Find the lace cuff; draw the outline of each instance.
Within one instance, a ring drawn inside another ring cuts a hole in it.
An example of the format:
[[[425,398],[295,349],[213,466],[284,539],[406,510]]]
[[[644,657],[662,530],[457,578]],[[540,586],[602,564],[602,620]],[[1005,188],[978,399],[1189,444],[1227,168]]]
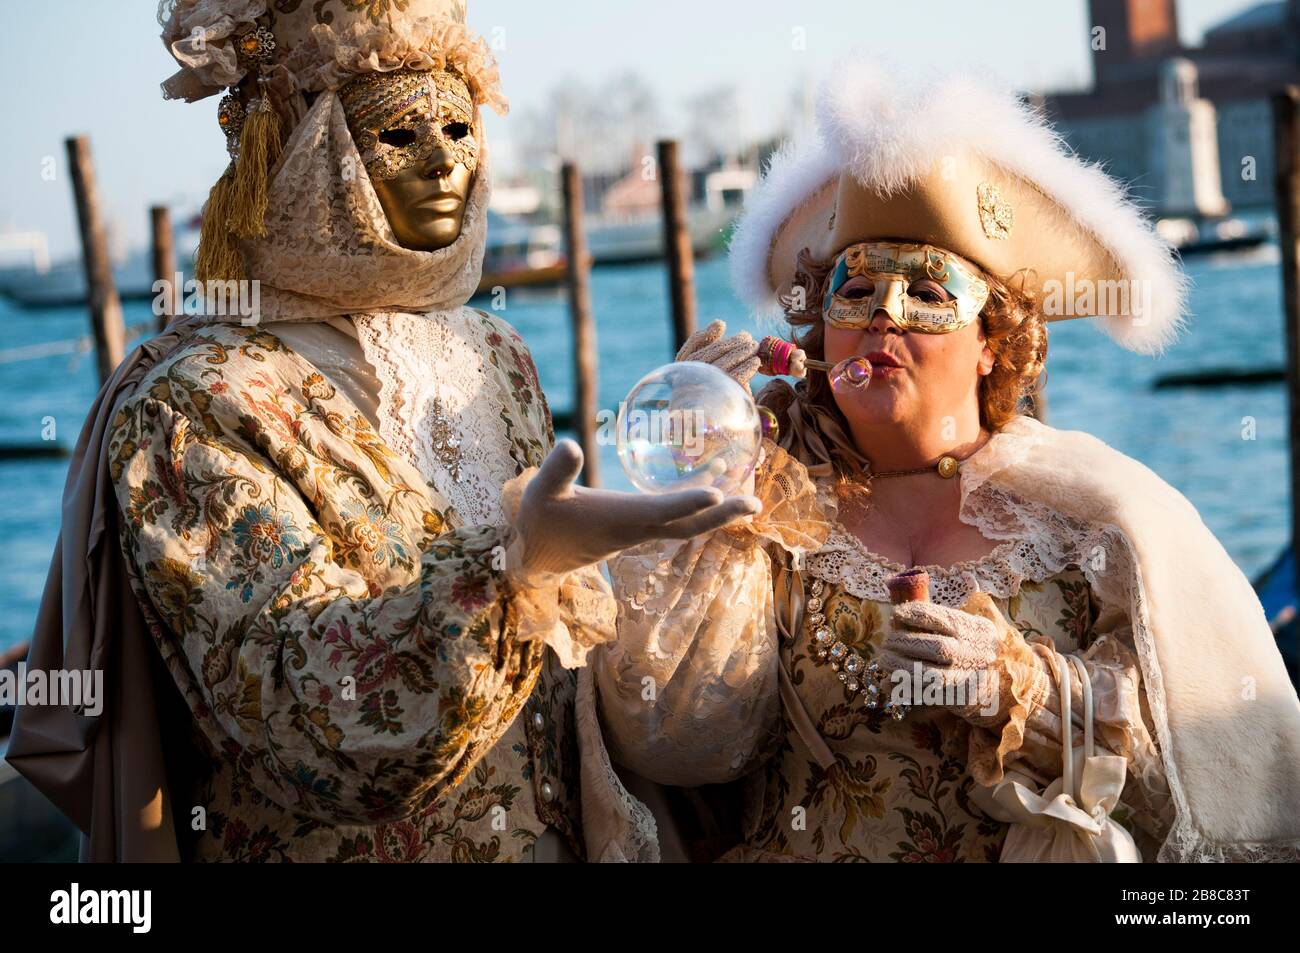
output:
[[[981,785],[994,785],[1001,781],[1012,757],[1024,744],[1028,725],[1045,703],[1051,688],[1051,650],[1041,644],[1024,641],[1017,632],[1006,633],[997,665],[999,698],[996,715],[989,718],[976,713],[963,715],[972,724],[968,745],[968,766],[973,779]]]
[[[1094,738],[1100,753],[1118,754],[1127,760],[1128,778],[1114,817],[1129,827],[1145,856],[1153,856],[1173,820],[1170,795],[1160,756],[1144,713],[1136,658],[1119,636],[1108,634],[1097,637],[1086,650],[1076,653],[1084,662],[1092,687],[1094,707]],[[1004,726],[1000,744],[987,728],[972,727],[969,742],[973,777],[982,785],[996,784],[1006,771],[1018,772],[1045,786],[1061,776],[1062,736],[1060,693],[1055,674],[1055,647],[1048,638],[1033,637],[1028,646],[1047,663],[1043,697],[1020,723],[1018,738],[1009,738],[1012,725]],[[1069,672],[1075,722],[1070,728],[1075,749],[1082,750],[1082,684],[1072,667]],[[1128,825],[1127,818],[1132,817],[1135,826]]]
[[[1150,737],[1143,724],[1140,712],[1136,658],[1119,641],[1109,636],[1100,636],[1084,651],[1077,653],[1084,662],[1091,681],[1094,710],[1095,742],[1130,760],[1151,745]],[[1036,739],[1048,739],[1057,749],[1055,756],[1058,760],[1062,729],[1059,713],[1061,706],[1059,686],[1053,681],[1044,705],[1034,716],[1031,726]],[[1072,710],[1076,721],[1082,717],[1082,686],[1076,672],[1071,671]],[[1081,723],[1072,729],[1081,736]]]
[[[1097,746],[1127,759],[1129,775],[1122,800],[1132,810],[1139,825],[1156,837],[1172,823],[1170,796],[1161,758],[1146,714],[1137,658],[1123,639],[1128,630],[1100,635],[1080,654],[1090,678],[1094,707],[1094,733]],[[1017,757],[1022,765],[1046,781],[1059,777],[1062,733],[1059,688],[1053,681],[1044,702],[1027,723],[1025,741]],[[1082,687],[1076,672],[1071,671],[1072,710],[1078,720],[1083,716]],[[1081,746],[1083,733],[1080,721],[1072,727],[1072,738]]]
[[[504,573],[512,591],[508,611],[512,614],[516,641],[541,641],[554,651],[564,668],[572,669],[584,666],[589,652],[594,646],[615,640],[617,608],[610,586],[597,567],[591,566],[565,573],[525,571],[523,560],[523,539],[512,528],[505,534]],[[532,466],[507,482],[501,490],[502,512],[512,527],[515,522],[525,489],[538,470]]]

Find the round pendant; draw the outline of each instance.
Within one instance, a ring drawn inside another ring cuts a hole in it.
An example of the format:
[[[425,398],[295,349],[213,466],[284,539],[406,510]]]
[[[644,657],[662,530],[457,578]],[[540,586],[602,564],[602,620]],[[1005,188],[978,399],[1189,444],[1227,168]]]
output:
[[[958,471],[958,462],[954,457],[945,455],[940,460],[937,467],[937,471],[942,478],[948,479],[954,476]]]

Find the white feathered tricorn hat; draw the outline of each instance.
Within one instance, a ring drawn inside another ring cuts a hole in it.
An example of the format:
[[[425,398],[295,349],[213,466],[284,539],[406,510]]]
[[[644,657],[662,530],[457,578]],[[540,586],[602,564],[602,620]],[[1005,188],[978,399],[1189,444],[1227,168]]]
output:
[[[733,283],[741,297],[761,315],[780,314],[780,298],[793,290],[798,253],[805,248],[817,259],[830,259],[850,244],[875,238],[929,243],[962,256],[1008,284],[1035,295],[1046,319],[1098,317],[1107,333],[1126,348],[1143,353],[1156,353],[1175,338],[1182,324],[1187,285],[1177,257],[1115,180],[1075,155],[1042,117],[1010,90],[981,77],[958,73],[914,79],[903,70],[876,60],[858,60],[836,70],[820,94],[816,134],[781,147],[749,199],[730,248]]]

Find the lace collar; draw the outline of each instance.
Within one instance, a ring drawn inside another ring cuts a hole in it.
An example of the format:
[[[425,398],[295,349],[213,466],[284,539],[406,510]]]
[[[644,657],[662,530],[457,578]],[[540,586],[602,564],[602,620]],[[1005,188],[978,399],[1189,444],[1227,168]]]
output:
[[[1004,540],[984,556],[943,566],[932,564],[915,567],[925,569],[930,575],[932,600],[943,605],[960,605],[972,592],[982,591],[999,598],[1016,595],[1025,580],[1041,581],[1054,574],[1047,553],[1051,551],[1050,543],[1026,536]],[[889,602],[886,579],[910,567],[873,552],[837,519],[832,519],[832,529],[823,547],[806,558],[805,567],[812,576],[839,586],[856,597],[878,602]],[[834,491],[828,478],[820,477],[816,480],[819,495],[828,513],[835,513]]]

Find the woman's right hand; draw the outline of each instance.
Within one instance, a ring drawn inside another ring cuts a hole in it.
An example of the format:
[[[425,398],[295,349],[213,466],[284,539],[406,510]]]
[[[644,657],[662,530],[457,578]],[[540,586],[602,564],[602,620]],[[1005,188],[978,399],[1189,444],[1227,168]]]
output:
[[[754,375],[759,372],[761,364],[757,343],[747,331],[725,338],[726,326],[722,320],[714,320],[706,328],[696,332],[688,338],[676,356],[677,361],[698,361],[709,364],[721,370],[747,390]],[[753,496],[756,474],[764,462],[761,454],[758,462],[740,489],[741,495]]]
[[[760,368],[757,343],[747,331],[725,338],[726,326],[722,320],[714,320],[708,327],[693,334],[686,340],[676,357],[676,361],[698,361],[709,364],[723,371],[747,389],[750,381]]]
[[[626,549],[656,539],[688,539],[761,512],[761,503],[751,495],[727,497],[713,487],[656,495],[620,492],[582,487],[575,482],[583,467],[583,452],[572,439],[559,441],[525,488],[515,526],[522,543],[522,569],[525,575],[564,573],[603,561]]]

